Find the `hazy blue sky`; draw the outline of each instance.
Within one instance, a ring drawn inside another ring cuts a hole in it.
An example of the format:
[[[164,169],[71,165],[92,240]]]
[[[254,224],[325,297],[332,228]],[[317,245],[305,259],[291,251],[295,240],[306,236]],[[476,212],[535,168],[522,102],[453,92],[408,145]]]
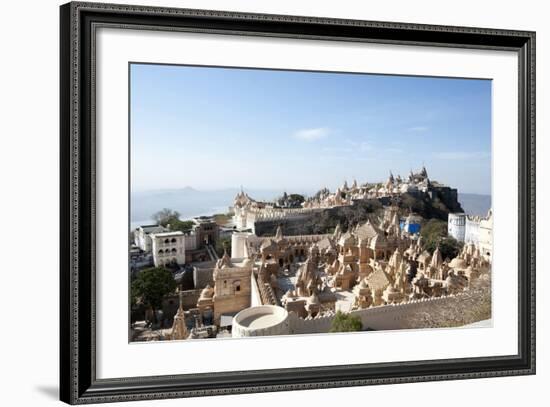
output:
[[[131,165],[133,190],[193,187],[197,189],[213,189],[243,186],[249,188],[284,189],[288,191],[305,192],[327,186],[332,190],[346,179],[361,182],[386,180],[390,170],[405,175],[425,164],[431,178],[458,188],[460,192],[491,194],[491,81],[475,80],[350,74],[214,68],[132,64],[131,69]]]

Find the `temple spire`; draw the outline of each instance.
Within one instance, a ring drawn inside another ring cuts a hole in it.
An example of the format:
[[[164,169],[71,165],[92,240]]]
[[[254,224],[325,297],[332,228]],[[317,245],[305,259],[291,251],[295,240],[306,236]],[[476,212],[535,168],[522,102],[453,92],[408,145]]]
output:
[[[185,324],[185,312],[183,306],[183,292],[179,290],[179,305],[177,313],[174,317],[174,321],[171,334],[171,340],[182,340],[187,338],[188,334],[187,328]]]
[[[283,234],[281,225],[279,224],[276,230],[275,239],[277,241],[279,241],[283,239]]]
[[[440,249],[438,244],[433,254],[431,261],[431,267],[432,267],[437,269],[438,268],[442,265],[443,261]]]

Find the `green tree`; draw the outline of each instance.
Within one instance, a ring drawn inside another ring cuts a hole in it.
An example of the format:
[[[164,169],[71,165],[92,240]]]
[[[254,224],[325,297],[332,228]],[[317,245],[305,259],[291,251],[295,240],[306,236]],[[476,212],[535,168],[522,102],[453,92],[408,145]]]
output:
[[[421,234],[424,240],[425,247],[432,255],[438,245],[439,246],[443,259],[451,259],[457,256],[462,248],[462,244],[452,237],[447,235],[447,223],[438,219],[430,219],[421,229]]]
[[[437,219],[429,219],[421,228],[421,234],[423,238],[426,243],[429,241],[434,240],[436,241],[442,238],[447,236],[447,222]]]
[[[175,231],[190,232],[193,227],[195,222],[191,221],[182,221],[178,219],[177,220],[173,220],[170,224],[170,230]]]
[[[303,202],[305,201],[305,197],[303,195],[299,194],[291,194],[288,196],[288,200],[290,201],[292,207],[300,207]]]
[[[347,332],[362,331],[362,323],[359,317],[348,314],[343,313],[338,310],[332,322],[329,332]]]
[[[194,221],[188,220],[184,221],[180,220],[180,213],[176,211],[166,208],[165,208],[158,212],[153,215],[153,219],[159,224],[165,227],[169,227],[171,231],[177,231],[188,232],[192,229],[194,225]]]
[[[425,247],[432,255],[436,248],[438,245],[443,259],[453,259],[459,254],[461,249],[463,245],[451,236],[447,236],[439,239],[440,240],[432,240],[426,243]]]
[[[131,291],[132,303],[136,304],[139,300],[147,307],[153,311],[153,319],[156,319],[156,310],[161,307],[163,298],[174,291],[176,287],[176,283],[171,273],[166,269],[159,267],[142,270],[131,284]]]
[[[153,215],[153,219],[159,224],[165,227],[170,224],[170,225],[175,222],[178,222],[180,216],[179,212],[166,208],[165,208],[158,212]]]

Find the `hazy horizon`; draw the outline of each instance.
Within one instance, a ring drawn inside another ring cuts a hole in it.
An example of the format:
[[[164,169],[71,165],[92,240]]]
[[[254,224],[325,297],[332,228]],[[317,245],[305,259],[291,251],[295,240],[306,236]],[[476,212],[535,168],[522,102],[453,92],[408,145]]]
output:
[[[131,64],[131,189],[136,191],[192,188],[205,191],[236,188],[277,190],[290,192],[313,191],[326,187],[333,190],[347,180],[350,184],[354,178],[360,183],[385,181],[391,171],[404,177],[425,165],[430,178],[467,193],[491,195],[491,81],[487,80],[263,70]]]
[[[283,192],[292,193],[309,194],[313,195],[324,187],[314,188],[306,188],[288,189],[270,188],[266,187],[260,188],[254,187],[248,188],[242,185],[233,185],[216,188],[200,188],[188,185],[184,186],[178,187],[179,186],[164,188],[152,188],[136,189],[132,190],[132,194],[136,194],[153,192],[174,191],[189,189],[200,192],[226,191],[230,190],[233,191],[242,189],[245,193],[249,190],[278,191],[282,194]],[[490,191],[486,193],[481,193],[465,191],[458,191],[458,193],[473,195],[491,196]],[[348,185],[351,185],[352,179],[347,179]],[[381,180],[379,181],[367,181],[370,182],[384,182],[387,180]],[[335,189],[331,189],[331,192],[335,192]],[[451,184],[447,186],[454,188]],[[360,185],[361,183],[357,180]]]

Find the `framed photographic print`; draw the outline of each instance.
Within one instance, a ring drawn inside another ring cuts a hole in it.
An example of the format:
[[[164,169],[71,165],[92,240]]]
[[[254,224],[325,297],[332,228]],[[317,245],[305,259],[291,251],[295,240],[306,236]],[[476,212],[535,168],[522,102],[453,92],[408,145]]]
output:
[[[75,2],[61,6],[61,400],[72,404],[515,375],[535,374],[535,36],[534,32],[134,6]]]

